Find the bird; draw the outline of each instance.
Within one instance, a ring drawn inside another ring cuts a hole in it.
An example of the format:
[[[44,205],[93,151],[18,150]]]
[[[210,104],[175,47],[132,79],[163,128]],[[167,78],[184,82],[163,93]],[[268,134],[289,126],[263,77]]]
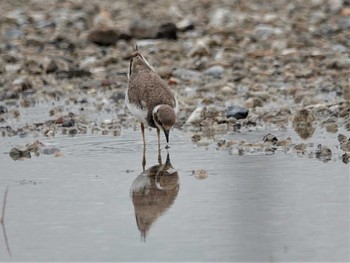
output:
[[[131,57],[128,73],[128,86],[125,98],[125,104],[130,112],[141,124],[141,129],[144,148],[146,148],[145,131],[145,124],[157,129],[158,143],[158,150],[160,150],[160,130],[164,132],[168,148],[169,138],[169,133],[176,121],[176,116],[178,109],[178,103],[173,93],[167,84],[156,72],[139,51],[137,46],[137,44]]]

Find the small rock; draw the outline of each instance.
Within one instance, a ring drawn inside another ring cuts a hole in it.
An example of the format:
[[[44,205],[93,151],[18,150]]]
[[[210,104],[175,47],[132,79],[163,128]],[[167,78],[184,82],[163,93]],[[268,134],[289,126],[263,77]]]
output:
[[[326,131],[330,133],[336,133],[338,130],[338,125],[334,123],[329,123],[331,124],[327,124],[326,127]]]
[[[345,0],[328,0],[327,3],[328,1],[328,6],[331,12],[338,13],[341,9],[343,5],[343,1]]]
[[[211,140],[204,138],[206,139],[202,139],[196,143],[198,145],[196,146],[203,147],[209,146],[212,142],[212,140]]]
[[[110,28],[97,28],[90,31],[87,39],[92,42],[96,44],[104,46],[107,45],[112,45],[114,44],[120,39],[126,38],[126,36],[121,36],[121,35],[116,29]]]
[[[276,144],[278,141],[277,137],[273,135],[270,133],[269,133],[263,137],[263,141],[264,143],[266,142],[270,142],[274,144]]]
[[[194,22],[190,19],[186,18],[182,20],[177,23],[176,26],[178,30],[183,32],[189,30],[193,30],[195,27]]]
[[[263,104],[262,100],[261,100],[257,98],[251,98],[247,99],[244,103],[244,107],[249,108],[254,108],[263,106]]]
[[[296,145],[293,147],[296,151],[304,152],[307,147],[308,146],[304,143],[301,143]]]
[[[349,153],[345,153],[342,155],[342,159],[343,163],[348,164],[350,161],[350,154]]]
[[[186,124],[196,124],[201,122],[204,118],[204,116],[205,108],[200,106],[201,107],[197,107],[191,114],[186,121]]]
[[[179,68],[181,69],[176,69],[173,71],[173,75],[177,78],[184,80],[191,81],[198,81],[200,79],[201,75],[198,71],[189,70]]]
[[[320,144],[319,144],[315,153],[317,159],[322,160],[320,161],[326,162],[330,160],[331,160],[332,154],[332,150],[327,147]]]
[[[221,27],[226,25],[228,20],[232,17],[232,13],[229,9],[222,7],[218,7],[209,13],[209,25],[216,27]]]
[[[170,22],[163,24],[158,28],[158,31],[156,35],[156,38],[168,39],[172,40],[176,40],[177,38],[177,28],[175,24]]]
[[[64,71],[66,70],[58,71],[56,73],[56,77],[59,79],[66,79],[75,78],[90,77],[92,75],[90,71],[77,69],[76,70],[72,69],[73,70]]]
[[[1,105],[0,106],[0,114],[3,114],[8,112],[8,110],[5,106]]]
[[[223,95],[228,95],[233,93],[233,89],[232,88],[228,86],[225,86],[221,88],[220,91]]]
[[[342,143],[340,144],[347,142],[348,140],[346,136],[342,134],[339,134],[337,138],[338,138],[339,143]]]
[[[306,139],[312,136],[315,130],[313,126],[313,122],[315,118],[312,111],[308,109],[302,109],[298,111],[294,117],[292,122],[292,126],[293,128],[296,132],[302,139]]]
[[[226,144],[226,140],[221,140],[217,142],[217,146],[220,147],[224,147]]]
[[[220,78],[221,76],[224,72],[225,71],[223,67],[219,65],[214,65],[216,66],[213,66],[204,71],[204,74],[210,76],[217,78]]]
[[[228,118],[232,117],[237,119],[244,119],[248,116],[249,110],[239,106],[229,106],[226,113],[226,117]]]
[[[206,179],[208,176],[208,172],[206,170],[200,169],[198,170],[193,170],[192,173],[193,176],[198,179]]]
[[[29,151],[26,149],[21,150],[15,147],[11,149],[9,153],[10,157],[14,160],[27,159],[31,158],[31,156],[30,151]]]
[[[261,40],[266,40],[272,36],[275,35],[279,35],[283,33],[283,31],[282,30],[278,28],[272,27],[268,25],[266,25],[260,24],[256,26],[254,30],[254,33],[257,38]]]
[[[196,143],[201,140],[201,135],[199,134],[195,134],[191,137],[192,141],[192,142]]]
[[[75,124],[75,120],[73,119],[69,119],[67,120],[63,120],[62,127],[73,127]]]
[[[190,51],[188,54],[188,56],[193,57],[198,56],[202,57],[203,56],[209,56],[210,54],[210,50],[206,43],[202,40],[198,40],[194,46]]]
[[[78,133],[78,130],[75,128],[71,129],[69,129],[68,134],[73,137],[74,136]]]
[[[341,143],[341,149],[346,152],[350,152],[350,141],[346,141],[346,142]]]
[[[54,60],[50,60],[48,64],[46,66],[45,72],[48,74],[53,73],[57,71],[58,71],[59,68],[57,64]]]

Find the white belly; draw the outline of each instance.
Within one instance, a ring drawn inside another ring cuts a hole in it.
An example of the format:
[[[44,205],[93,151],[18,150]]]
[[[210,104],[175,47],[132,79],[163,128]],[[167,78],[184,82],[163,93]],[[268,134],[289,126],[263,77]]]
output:
[[[136,119],[145,124],[147,124],[146,118],[147,116],[147,110],[142,110],[139,106],[138,108],[135,104],[131,104],[129,101],[128,97],[128,93],[126,91],[125,102],[125,103],[127,107],[130,112]]]

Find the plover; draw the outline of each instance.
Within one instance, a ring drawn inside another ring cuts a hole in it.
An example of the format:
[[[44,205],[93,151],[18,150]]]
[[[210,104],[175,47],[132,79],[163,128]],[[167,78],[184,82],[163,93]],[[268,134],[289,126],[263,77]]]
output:
[[[141,123],[141,128],[144,147],[146,146],[144,131],[145,124],[157,129],[158,141],[158,149],[160,149],[160,129],[164,132],[167,144],[169,141],[169,132],[175,123],[178,104],[176,99],[165,81],[161,79],[154,69],[141,54],[136,46],[135,50],[131,57],[128,75],[128,87],[125,98],[125,102],[127,107],[133,116],[137,118]]]

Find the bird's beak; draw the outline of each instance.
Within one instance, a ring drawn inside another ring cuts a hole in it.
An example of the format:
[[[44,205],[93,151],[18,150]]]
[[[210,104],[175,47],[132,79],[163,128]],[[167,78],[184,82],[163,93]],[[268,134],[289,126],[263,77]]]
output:
[[[170,162],[170,158],[169,153],[167,153],[166,164],[172,164]]]
[[[164,132],[166,139],[167,143],[169,143],[169,130],[164,130]]]

